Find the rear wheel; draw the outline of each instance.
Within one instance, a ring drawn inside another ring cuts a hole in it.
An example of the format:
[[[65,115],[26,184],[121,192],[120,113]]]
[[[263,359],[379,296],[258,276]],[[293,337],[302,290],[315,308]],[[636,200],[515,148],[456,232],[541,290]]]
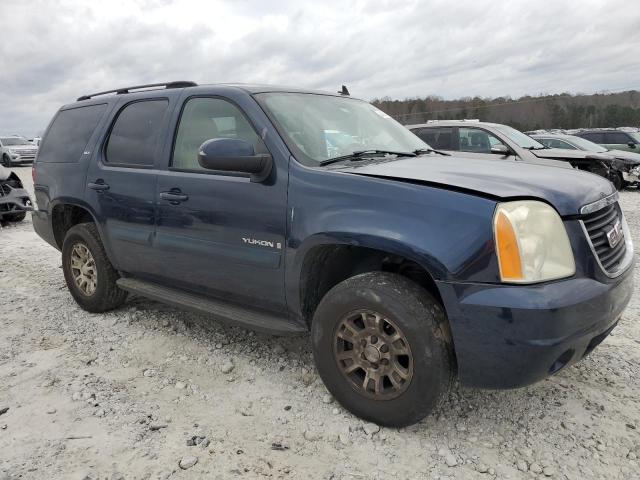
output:
[[[91,223],[81,223],[70,228],[65,237],[62,250],[62,262],[65,279],[70,292],[78,304],[84,309],[91,312],[102,312],[113,309],[119,306],[126,300],[127,292],[117,287],[116,282],[119,276],[108,259],[95,224]]]
[[[315,313],[312,326],[312,338],[315,361],[320,375],[330,392],[347,409],[361,418],[387,426],[400,427],[415,423],[430,413],[449,390],[453,371],[453,362],[443,309],[431,295],[415,283],[399,275],[381,272],[371,272],[350,278],[337,285],[325,295]]]

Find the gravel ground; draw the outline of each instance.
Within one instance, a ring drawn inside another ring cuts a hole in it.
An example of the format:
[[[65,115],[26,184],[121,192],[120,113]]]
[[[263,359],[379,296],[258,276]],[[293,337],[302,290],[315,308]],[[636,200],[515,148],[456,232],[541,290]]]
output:
[[[535,386],[511,391],[481,391],[456,386],[440,410],[420,423],[407,429],[387,429],[364,423],[333,402],[315,371],[307,338],[281,339],[226,326],[140,298],[132,298],[119,310],[99,316],[82,311],[71,298],[64,283],[58,252],[35,236],[29,219],[0,231],[0,478],[94,479],[219,478],[381,479],[452,478],[476,479],[511,478],[623,479],[640,478],[640,329],[638,296],[634,297],[614,333],[584,361]],[[628,191],[621,200],[638,247],[640,243],[640,192]],[[30,182],[30,168],[16,169],[25,182]]]

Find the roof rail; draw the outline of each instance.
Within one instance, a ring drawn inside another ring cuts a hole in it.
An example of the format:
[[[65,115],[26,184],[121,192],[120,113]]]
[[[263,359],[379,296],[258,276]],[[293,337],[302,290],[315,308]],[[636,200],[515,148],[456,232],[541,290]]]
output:
[[[130,93],[131,90],[135,90],[151,88],[158,87],[163,87],[167,89],[181,88],[197,86],[197,83],[190,81],[173,81],[173,82],[149,84],[144,85],[140,85],[128,87],[105,91],[100,92],[82,96],[77,99],[77,101],[81,101],[90,99],[97,96],[113,93],[120,94],[125,94]]]

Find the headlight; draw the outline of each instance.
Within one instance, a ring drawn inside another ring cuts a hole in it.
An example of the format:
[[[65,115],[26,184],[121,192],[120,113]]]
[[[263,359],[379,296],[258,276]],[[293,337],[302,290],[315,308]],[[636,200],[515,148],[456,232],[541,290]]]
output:
[[[572,276],[575,272],[575,264],[574,257],[564,224],[556,211],[545,203],[537,201],[515,201],[498,204],[494,217],[494,233],[501,278],[503,282],[526,283],[540,282]]]

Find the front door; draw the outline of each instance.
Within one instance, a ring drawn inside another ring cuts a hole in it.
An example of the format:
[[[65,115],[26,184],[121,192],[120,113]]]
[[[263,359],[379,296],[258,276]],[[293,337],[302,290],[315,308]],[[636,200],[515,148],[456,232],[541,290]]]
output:
[[[169,119],[170,97],[144,99],[119,105],[119,110],[106,138],[94,154],[98,157],[91,165],[87,175],[86,199],[93,206],[101,226],[105,244],[109,250],[111,259],[117,269],[141,277],[148,277],[154,270],[153,256],[150,252],[155,224],[155,201],[157,174],[154,166],[160,154],[161,137]]]
[[[185,99],[177,124],[168,167],[159,172],[156,194],[158,205],[158,217],[154,248],[163,263],[165,274],[161,283],[244,305],[266,306],[275,311],[283,311],[285,306],[283,256],[285,245],[287,186],[287,158],[274,156],[274,169],[268,179],[261,183],[253,183],[247,178],[204,169],[197,162],[198,147],[206,140],[217,138],[243,139],[251,143],[257,153],[268,153],[265,144],[241,109],[227,98],[198,96]]]

